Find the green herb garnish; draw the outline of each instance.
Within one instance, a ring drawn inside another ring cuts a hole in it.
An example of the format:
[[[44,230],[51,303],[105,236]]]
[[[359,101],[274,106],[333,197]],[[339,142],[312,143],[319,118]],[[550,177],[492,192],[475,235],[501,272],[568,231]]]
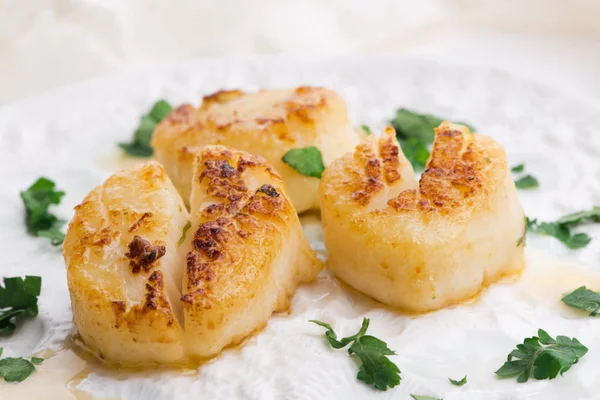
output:
[[[554,237],[558,239],[570,249],[578,249],[586,246],[591,242],[591,237],[584,233],[580,233],[572,234],[571,228],[578,225],[587,223],[600,222],[600,207],[594,206],[591,210],[581,211],[566,215],[554,222],[539,222],[535,219],[527,219],[527,226],[530,231],[545,235]]]
[[[536,178],[531,175],[525,175],[515,181],[515,185],[517,189],[530,189],[539,187],[539,183]]]
[[[573,213],[567,215],[560,218],[557,222],[563,225],[576,225],[584,223],[600,223],[600,207],[595,206],[590,210],[586,210]]]
[[[530,189],[539,187],[539,183],[537,179],[532,175],[528,174],[520,177],[515,180],[515,185],[517,189]],[[521,163],[511,168],[511,172],[516,173],[523,173],[525,170],[525,164]]]
[[[525,164],[521,163],[511,168],[511,172],[515,173],[519,173],[524,172],[525,166]]]
[[[337,336],[330,325],[324,322],[313,320],[310,321],[327,329],[325,335],[329,343],[333,348],[338,349],[342,348],[352,343],[348,350],[349,354],[357,356],[361,361],[361,366],[357,375],[357,379],[380,390],[385,391],[388,387],[392,388],[400,384],[400,371],[396,365],[388,359],[387,355],[396,355],[393,351],[388,348],[386,343],[372,336],[365,335],[369,325],[370,319],[364,318],[359,332],[354,335],[338,340]]]
[[[30,361],[20,357],[17,358],[13,357],[0,359],[0,377],[3,377],[6,382],[21,382],[27,378],[36,371],[35,365],[39,365],[43,360],[42,358],[34,357]],[[0,357],[3,349],[0,348]]]
[[[412,164],[414,169],[421,170],[425,168],[428,159],[430,154],[427,144],[423,142],[416,138],[408,138],[410,139],[403,140],[401,145],[403,153],[404,153],[408,161]]]
[[[136,130],[130,143],[119,143],[119,145],[128,155],[136,157],[150,157],[153,153],[153,149],[150,144],[153,133],[157,125],[171,112],[172,108],[170,104],[163,100],[158,100],[154,105],[148,114],[141,117],[139,126]]]
[[[65,235],[60,231],[60,227],[63,225],[64,221],[60,220],[54,215],[48,212],[49,206],[59,204],[65,192],[55,190],[55,183],[47,178],[41,177],[31,186],[20,194],[26,210],[26,218],[27,232],[33,235],[50,238],[53,245],[58,245],[63,242]]]
[[[434,139],[434,128],[437,127],[445,120],[429,114],[422,114],[402,108],[397,109],[394,119],[390,123],[396,131],[396,135],[403,152],[412,165],[415,170],[423,170],[429,155],[429,149]],[[474,128],[467,124],[459,122],[458,123],[466,126],[473,132]]]
[[[361,124],[361,129],[368,135],[372,134],[372,132],[369,126],[363,124],[362,126]]]
[[[179,245],[183,244],[184,241],[186,236],[187,231],[191,228],[191,222],[189,221],[187,221],[183,228],[182,234],[177,244]]]
[[[321,153],[317,147],[312,146],[308,147],[289,150],[282,158],[282,161],[287,164],[301,174],[306,176],[320,178],[325,168]]]
[[[588,349],[575,338],[572,339],[565,336],[557,336],[556,340],[551,337],[543,330],[539,328],[537,337],[525,338],[523,344],[516,345],[518,347],[509,354],[507,360],[502,367],[495,372],[499,377],[517,377],[517,382],[521,383],[525,382],[531,377],[539,380],[544,379],[553,379],[567,371],[587,353]]]
[[[443,400],[443,399],[430,396],[420,395],[410,394],[411,397],[416,400]]]
[[[26,276],[24,280],[20,277],[3,278],[4,283],[4,287],[0,286],[0,336],[7,336],[12,334],[16,328],[18,321],[24,317],[35,317],[38,313],[37,298],[40,294],[41,290],[41,277],[37,276]]]
[[[599,313],[600,309],[600,293],[588,289],[584,286],[580,287],[562,298],[562,301],[566,304],[572,307],[578,308],[590,312],[589,316],[595,316]]]
[[[466,384],[467,382],[467,377],[466,375],[460,380],[454,380],[450,378],[448,378],[448,379],[452,385],[457,386],[462,386]]]

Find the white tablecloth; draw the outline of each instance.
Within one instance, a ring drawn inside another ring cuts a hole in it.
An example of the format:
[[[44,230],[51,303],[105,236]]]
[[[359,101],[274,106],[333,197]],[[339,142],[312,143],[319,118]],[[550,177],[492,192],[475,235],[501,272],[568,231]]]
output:
[[[258,53],[329,54],[360,54],[382,52],[433,59],[454,63],[493,66],[553,86],[569,95],[586,98],[600,105],[600,0],[368,0],[293,0],[205,0],[0,0],[0,104],[68,83],[113,72],[132,65],[195,57]]]

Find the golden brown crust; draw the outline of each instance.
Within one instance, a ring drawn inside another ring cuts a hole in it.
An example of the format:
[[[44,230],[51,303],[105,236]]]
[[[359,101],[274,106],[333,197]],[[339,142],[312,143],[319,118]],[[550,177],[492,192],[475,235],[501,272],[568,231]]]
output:
[[[152,268],[156,261],[165,255],[166,249],[164,245],[153,245],[150,241],[146,240],[136,234],[128,246],[129,252],[124,254],[130,260],[129,264],[133,273],[138,273],[143,269],[146,273]]]
[[[447,214],[466,207],[470,207],[475,197],[485,197],[490,183],[484,176],[489,175],[490,164],[485,160],[498,160],[499,146],[489,149],[481,146],[477,141],[478,135],[469,133],[468,128],[462,126],[444,122],[435,131],[436,135],[431,155],[426,167],[420,178],[418,193],[400,193],[396,198],[389,200],[388,205],[397,211],[408,211],[412,209],[422,212],[435,212],[441,214]],[[482,183],[487,180],[488,186]]]
[[[293,209],[287,197],[283,196],[283,185],[279,176],[261,158],[219,146],[209,146],[201,151],[197,160],[197,181],[204,189],[205,194],[220,203],[209,205],[201,211],[199,224],[194,234],[192,250],[187,254],[187,292],[181,297],[186,307],[192,306],[201,298],[202,308],[211,307],[220,292],[228,292],[222,288],[222,283],[214,280],[216,270],[229,266],[237,260],[240,249],[251,246],[251,236],[265,237],[265,246],[268,233],[272,236],[276,232],[271,223],[277,223],[282,221],[280,214],[291,213]],[[272,182],[251,190],[245,174],[264,174]],[[249,277],[236,277],[248,285],[253,281]]]
[[[395,138],[395,131],[388,125],[384,134],[381,140],[379,140],[379,153],[382,160],[384,177],[387,184],[390,184],[402,178],[398,170],[400,166],[399,153],[400,151],[399,146]]]
[[[209,95],[203,97],[203,101],[202,106],[207,109],[214,104],[221,104],[226,103],[240,97],[244,95],[244,92],[239,90],[221,90],[216,92]]]
[[[445,214],[459,212],[470,207],[481,199],[486,197],[490,187],[494,187],[505,176],[506,170],[503,150],[497,144],[486,137],[468,132],[468,128],[445,122],[435,129],[436,134],[432,152],[425,170],[422,174],[417,189],[407,188],[399,192],[386,202],[390,210],[397,212],[415,212]],[[352,159],[339,160],[339,166],[334,165],[329,174],[335,169],[341,168],[336,183],[342,191],[349,192],[349,198],[362,207],[368,207],[383,189],[402,182],[402,170],[405,166],[406,160],[399,151],[394,130],[388,126],[378,141],[371,138],[369,143],[358,145]]]
[[[312,124],[317,117],[328,107],[328,99],[338,96],[333,92],[325,88],[307,87],[301,87],[291,91],[263,91],[256,93],[246,93],[239,90],[219,91],[204,97],[201,106],[195,110],[189,105],[180,106],[159,124],[153,136],[153,147],[160,146],[162,141],[176,139],[182,143],[178,150],[180,158],[184,159],[190,147],[203,144],[218,144],[219,140],[207,142],[203,140],[210,138],[210,134],[198,136],[201,131],[208,130],[224,135],[237,134],[241,132],[251,132],[258,129],[262,131],[262,135],[272,135],[281,141],[288,142],[291,146],[299,139],[294,131],[290,129],[290,123],[296,120],[306,124]],[[263,108],[256,108],[255,103],[265,103]],[[179,138],[188,138],[180,141]]]

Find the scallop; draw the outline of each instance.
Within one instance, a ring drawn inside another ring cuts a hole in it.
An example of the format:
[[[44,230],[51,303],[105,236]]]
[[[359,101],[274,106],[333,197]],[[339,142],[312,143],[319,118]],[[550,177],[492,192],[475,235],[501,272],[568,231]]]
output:
[[[63,248],[73,312],[73,321],[84,344],[100,357],[109,361],[130,365],[177,363],[216,355],[225,347],[239,342],[265,325],[272,312],[286,309],[297,285],[314,279],[322,267],[303,235],[301,225],[280,177],[264,160],[246,153],[221,147],[207,147],[194,155],[191,214],[160,164],[152,161],[130,170],[118,172],[100,186],[92,190],[75,210],[75,215],[69,226]]]
[[[417,182],[412,168],[397,143],[394,130],[389,126],[379,138],[369,137],[367,143],[357,146],[355,152],[347,154],[333,162],[324,172],[320,187],[321,209],[325,242],[328,254],[327,266],[342,280],[357,290],[387,305],[414,312],[424,312],[439,309],[472,297],[486,286],[504,276],[520,271],[524,264],[524,214],[501,146],[489,137],[468,131],[465,126],[444,122],[435,131],[435,142],[425,170]]]
[[[334,91],[327,88],[299,87],[295,89],[277,90],[263,90],[256,93],[245,93],[239,90],[220,91],[205,97],[199,109],[187,104],[177,108],[156,127],[151,143],[157,160],[163,163],[169,175],[185,200],[189,199],[191,191],[191,178],[193,174],[194,148],[209,145],[224,145],[264,157],[284,179],[294,206],[298,212],[319,208],[318,186],[320,179],[303,175],[282,161],[282,157],[291,149],[315,146],[320,150],[325,165],[353,149],[359,143],[361,136],[351,125],[344,100]]]

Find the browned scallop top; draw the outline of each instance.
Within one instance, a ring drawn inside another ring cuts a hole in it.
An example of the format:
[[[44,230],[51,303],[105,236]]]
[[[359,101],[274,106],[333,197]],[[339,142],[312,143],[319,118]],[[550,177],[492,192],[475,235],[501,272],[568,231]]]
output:
[[[296,130],[291,128],[290,124],[314,125],[320,115],[343,102],[335,92],[326,88],[303,86],[295,89],[283,90],[263,90],[253,93],[248,93],[238,90],[219,91],[204,97],[201,106],[196,109],[192,106],[187,104],[179,107],[170,113],[157,128],[153,138],[153,146],[156,146],[167,137],[175,138],[181,135],[191,138],[196,137],[199,133],[216,136],[239,132],[271,134],[282,141],[292,143],[296,141]],[[313,129],[313,135],[319,134]],[[214,136],[211,143],[216,143]]]
[[[165,292],[163,275],[158,268],[167,251],[165,243],[173,214],[177,209],[173,199],[178,195],[169,182],[163,167],[157,162],[151,161],[132,169],[116,173],[90,192],[82,202],[77,206],[65,238],[64,251],[70,288],[86,295],[86,307],[92,307],[108,302],[115,316],[115,327],[134,330],[142,341],[146,333],[135,328],[143,325],[142,320],[152,320],[154,324],[170,326],[176,323]],[[127,307],[123,280],[116,279],[112,268],[115,264],[124,266],[132,274],[144,281],[144,299],[137,305]]]
[[[185,293],[181,300],[188,304],[200,304],[204,307],[210,307],[213,301],[212,295],[224,282],[216,282],[219,273],[231,268],[245,268],[244,263],[257,263],[263,248],[272,240],[280,228],[284,227],[286,216],[294,212],[286,196],[282,195],[282,184],[279,177],[261,158],[219,147],[212,147],[202,152],[197,161],[198,166],[195,177],[203,187],[206,194],[217,201],[201,211],[200,218],[201,222],[193,235],[191,251],[187,255],[187,280]],[[227,284],[242,286],[252,283],[251,274],[246,272],[235,274]],[[253,188],[244,174],[248,174],[272,181]],[[241,260],[242,254],[249,258],[245,261]]]
[[[388,206],[396,212],[417,211],[424,212],[449,213],[470,205],[491,190],[497,178],[506,174],[506,164],[503,151],[498,144],[483,136],[469,133],[466,127],[444,122],[435,131],[435,140],[430,158],[421,176],[417,190],[405,190],[388,201]],[[388,186],[402,179],[398,170],[402,162],[408,162],[399,157],[399,148],[392,127],[387,127],[375,149],[367,143],[357,146],[353,159],[353,165],[345,168],[348,180],[344,184],[350,189],[350,198],[360,206],[367,206],[375,196]]]

